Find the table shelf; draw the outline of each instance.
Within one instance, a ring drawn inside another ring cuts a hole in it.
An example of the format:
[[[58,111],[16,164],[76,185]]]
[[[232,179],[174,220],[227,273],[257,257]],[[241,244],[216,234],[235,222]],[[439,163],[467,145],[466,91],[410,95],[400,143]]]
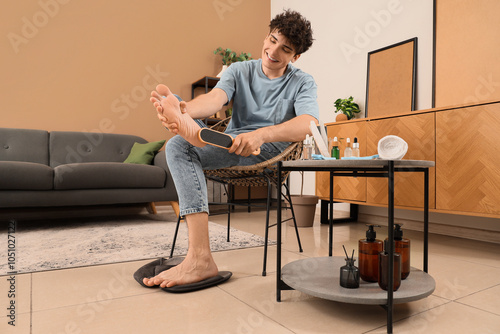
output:
[[[360,279],[360,287],[355,289],[342,288],[339,283],[340,273],[340,267],[345,265],[345,257],[323,257],[302,259],[289,263],[282,268],[282,280],[289,286],[294,289],[315,297],[335,301],[355,304],[378,305],[387,305],[387,291],[381,289],[377,283],[372,283],[366,282]],[[412,267],[409,276],[404,280],[402,280],[400,288],[393,293],[393,303],[396,304],[415,301],[426,297],[432,294],[435,289],[435,281],[430,275],[422,271]]]

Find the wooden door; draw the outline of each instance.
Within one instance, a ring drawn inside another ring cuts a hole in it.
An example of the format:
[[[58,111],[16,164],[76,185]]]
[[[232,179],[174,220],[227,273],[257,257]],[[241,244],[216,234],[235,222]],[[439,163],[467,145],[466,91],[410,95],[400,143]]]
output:
[[[436,112],[436,209],[468,213],[491,214],[500,215],[500,175],[498,171],[500,164],[500,103]]]

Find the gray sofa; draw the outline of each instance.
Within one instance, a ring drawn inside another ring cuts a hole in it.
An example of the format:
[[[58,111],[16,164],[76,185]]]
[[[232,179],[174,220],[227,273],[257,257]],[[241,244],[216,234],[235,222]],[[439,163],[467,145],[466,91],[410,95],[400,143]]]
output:
[[[142,138],[131,135],[77,132],[52,131],[5,128],[0,128],[0,208],[51,207],[151,203],[159,201],[177,201],[177,194],[165,160],[165,152],[161,151],[155,156],[152,165],[123,163],[135,142],[142,144],[148,142]]]

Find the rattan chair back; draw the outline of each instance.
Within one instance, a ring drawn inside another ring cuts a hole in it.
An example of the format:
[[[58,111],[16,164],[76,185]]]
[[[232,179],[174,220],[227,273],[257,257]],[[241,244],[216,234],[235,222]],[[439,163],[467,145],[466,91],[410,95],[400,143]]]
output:
[[[301,141],[290,144],[282,153],[266,161],[252,165],[246,166],[236,166],[213,170],[205,170],[204,172],[206,177],[213,180],[224,183],[239,186],[251,187],[262,186],[267,186],[267,176],[276,183],[278,178],[277,169],[277,161],[287,161],[300,159],[303,145]],[[220,131],[225,129],[230,119],[231,118],[226,118],[210,128]],[[282,172],[282,182],[284,183],[289,175],[289,172]]]

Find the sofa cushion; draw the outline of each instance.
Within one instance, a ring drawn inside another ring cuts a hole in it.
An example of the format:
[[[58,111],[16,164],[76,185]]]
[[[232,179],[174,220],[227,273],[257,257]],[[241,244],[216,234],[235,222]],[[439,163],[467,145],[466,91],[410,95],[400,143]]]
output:
[[[147,164],[151,164],[154,158],[156,153],[162,148],[166,140],[162,140],[160,141],[152,142],[144,144],[136,143],[133,145],[129,155],[124,162],[125,163]]]
[[[48,165],[49,163],[49,151],[48,149],[49,135],[47,131],[26,129],[4,128],[0,128],[0,161],[20,161],[38,163]]]
[[[53,169],[47,165],[29,162],[9,161],[0,161],[0,190],[49,190],[53,188]]]
[[[151,165],[130,164],[110,162],[80,163],[60,165],[54,168],[54,188],[59,190],[66,189],[96,189],[131,188],[161,188],[165,186],[166,178],[166,172],[163,168]]]
[[[50,155],[50,166],[55,167],[64,164],[95,162],[123,162],[129,154],[134,142],[145,143],[148,141],[140,137],[132,135],[101,133],[79,132],[54,131],[50,133],[49,149]]]

